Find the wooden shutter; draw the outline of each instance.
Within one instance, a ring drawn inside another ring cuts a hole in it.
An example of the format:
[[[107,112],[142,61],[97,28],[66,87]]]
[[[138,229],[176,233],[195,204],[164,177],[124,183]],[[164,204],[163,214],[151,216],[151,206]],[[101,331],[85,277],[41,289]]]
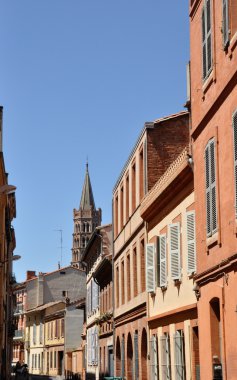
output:
[[[155,245],[153,244],[147,244],[146,247],[146,280],[147,292],[151,292],[151,293],[155,291]]]
[[[167,283],[167,269],[166,264],[167,260],[166,259],[166,235],[160,235],[159,238],[159,286],[162,287],[166,287]]]
[[[176,331],[176,333],[174,335],[174,342],[175,362],[175,379],[178,380],[185,380],[185,372],[184,353],[184,339],[183,332],[181,331]]]
[[[151,379],[154,380],[158,380],[158,352],[157,341],[157,337],[158,336],[154,335],[151,337],[150,344],[150,359]]]
[[[211,24],[211,0],[206,0],[202,11],[202,44],[203,66],[203,79],[205,80],[210,72],[212,67],[212,45]]]
[[[171,379],[170,362],[169,340],[169,338],[168,333],[167,335],[160,336],[161,352],[161,365],[162,375],[162,379],[169,380]]]
[[[180,227],[179,223],[174,223],[176,224],[172,224],[169,226],[170,238],[170,252],[171,272],[171,278],[174,280],[179,280],[181,275],[180,260]]]
[[[187,220],[187,247],[187,272],[190,273],[196,272],[196,243],[195,224],[195,211],[191,211],[186,213]]]
[[[138,334],[136,331],[134,334],[134,380],[138,380],[139,378],[139,360],[138,343]]]
[[[237,219],[237,111],[236,111],[233,117],[233,124],[234,142],[234,168],[235,186],[235,215]]]
[[[222,0],[222,7],[223,19],[222,24],[223,42],[224,47],[225,49],[229,41],[229,17],[228,4],[228,0]]]
[[[207,145],[205,152],[205,158],[206,180],[206,206],[207,232],[207,236],[211,236],[213,234],[217,231],[217,214],[216,191],[216,170],[215,155],[216,157],[215,150],[215,139],[211,139]]]

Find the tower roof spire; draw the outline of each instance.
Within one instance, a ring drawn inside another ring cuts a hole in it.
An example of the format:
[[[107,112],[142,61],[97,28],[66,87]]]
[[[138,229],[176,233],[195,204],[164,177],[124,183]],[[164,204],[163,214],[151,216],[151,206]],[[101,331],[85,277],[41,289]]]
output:
[[[86,166],[86,171],[84,183],[80,204],[80,209],[85,210],[92,209],[90,208],[95,209],[95,204],[90,179],[88,167],[88,161],[87,159]]]

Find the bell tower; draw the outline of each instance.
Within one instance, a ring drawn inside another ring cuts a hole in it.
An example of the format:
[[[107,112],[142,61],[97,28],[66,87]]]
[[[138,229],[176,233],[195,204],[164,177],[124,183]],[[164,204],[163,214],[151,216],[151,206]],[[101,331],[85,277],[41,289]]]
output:
[[[72,260],[71,264],[80,268],[82,267],[81,262],[81,258],[87,244],[94,230],[97,226],[101,225],[101,217],[102,213],[100,208],[96,210],[90,179],[88,167],[88,162],[86,165],[86,171],[84,183],[81,198],[79,209],[74,209],[73,212],[74,228],[73,237]]]

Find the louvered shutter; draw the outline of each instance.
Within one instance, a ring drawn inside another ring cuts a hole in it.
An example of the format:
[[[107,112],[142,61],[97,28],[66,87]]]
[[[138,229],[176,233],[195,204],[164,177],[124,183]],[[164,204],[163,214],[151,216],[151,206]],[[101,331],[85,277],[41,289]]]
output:
[[[187,218],[187,271],[189,274],[195,272],[196,272],[196,244],[195,225],[195,211],[191,211],[186,214]]]
[[[203,8],[202,15],[202,44],[203,66],[203,79],[205,80],[208,75],[209,74],[212,67],[212,43],[211,38],[212,40],[211,29],[211,0],[206,0]]]
[[[151,380],[158,380],[158,356],[157,341],[157,337],[158,336],[154,335],[151,337],[150,344],[150,358]]]
[[[91,329],[87,330],[87,356],[88,354],[87,360],[89,365],[91,365]]]
[[[134,334],[134,355],[135,353],[134,358],[134,380],[140,379],[139,378],[139,360],[138,343],[138,334],[136,331]]]
[[[161,351],[161,364],[162,376],[162,380],[169,380],[171,379],[170,362],[169,342],[169,337],[168,335],[164,335],[160,337]]]
[[[91,361],[93,365],[95,362],[95,332],[94,328],[91,328]]]
[[[151,292],[151,293],[155,291],[155,245],[153,244],[147,244],[146,247],[146,280],[147,292]]]
[[[184,337],[183,332],[181,329],[180,331],[176,331],[176,333],[174,335],[174,343],[175,363],[175,376],[176,380],[185,380],[186,378],[185,362],[184,347]]]
[[[167,277],[166,258],[166,235],[160,235],[159,240],[159,283],[160,287],[165,287],[167,284]]]
[[[181,275],[180,260],[180,227],[179,223],[174,223],[176,224],[172,224],[169,226],[170,238],[170,252],[171,272],[171,278],[174,280],[179,280]]]
[[[235,185],[235,214],[237,219],[237,111],[236,111],[233,117],[233,124],[234,142],[234,167]]]
[[[93,279],[92,281],[92,311],[96,310],[95,309],[96,297],[96,285]]]
[[[215,155],[216,157],[215,150],[215,139],[211,139],[208,144],[205,151],[205,158],[206,180],[206,204],[207,232],[207,236],[211,236],[213,234],[217,231],[217,214],[216,191],[216,170]]]
[[[94,327],[94,341],[95,345],[94,350],[95,350],[94,359],[95,364],[98,365],[98,332],[97,327]]]
[[[227,45],[229,40],[229,19],[228,4],[228,0],[222,0],[223,16],[222,29],[223,37],[223,41],[224,49]]]

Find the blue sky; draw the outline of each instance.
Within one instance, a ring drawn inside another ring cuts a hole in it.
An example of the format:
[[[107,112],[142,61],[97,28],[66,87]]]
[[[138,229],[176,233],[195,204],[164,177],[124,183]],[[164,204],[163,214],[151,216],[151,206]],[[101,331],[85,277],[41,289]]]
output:
[[[186,99],[186,64],[189,59],[189,30],[188,1],[130,0],[34,0],[1,0],[0,24],[1,56],[0,61],[0,103],[4,108],[4,152],[6,169],[9,173],[9,183],[16,185],[17,217],[13,224],[16,231],[17,247],[14,253],[22,255],[22,259],[13,265],[18,281],[24,280],[26,270],[47,271],[54,270],[60,258],[60,234],[54,230],[63,229],[63,265],[69,264],[71,257],[73,222],[73,208],[78,208],[84,179],[86,159],[88,155],[90,174],[96,206],[102,208],[103,223],[111,222],[111,209],[112,189],[129,154],[145,122],[182,110]]]

